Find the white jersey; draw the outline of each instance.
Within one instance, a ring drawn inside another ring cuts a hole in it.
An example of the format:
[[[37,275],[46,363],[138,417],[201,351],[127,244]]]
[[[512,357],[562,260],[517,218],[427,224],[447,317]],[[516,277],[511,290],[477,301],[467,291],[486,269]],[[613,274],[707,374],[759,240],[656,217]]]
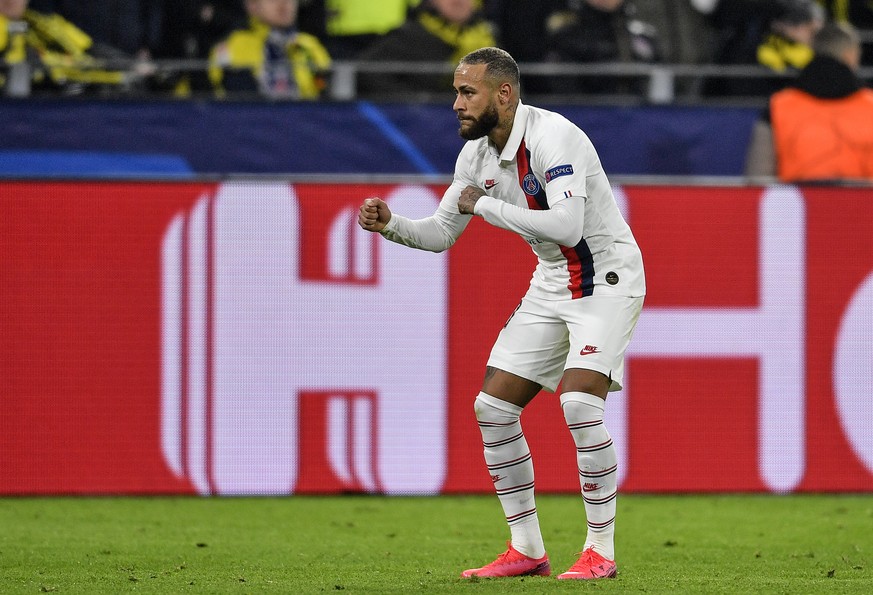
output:
[[[500,154],[487,137],[466,143],[458,157],[453,182],[444,194],[437,212],[429,219],[413,221],[394,215],[382,233],[388,239],[419,248],[439,251],[448,248],[463,231],[472,216],[460,214],[457,206],[461,191],[469,185],[481,188],[487,193],[476,202],[475,212],[491,224],[517,233],[530,245],[538,260],[528,295],[545,299],[576,299],[595,294],[637,297],[646,295],[642,256],[630,229],[618,209],[607,178],[592,143],[582,130],[559,114],[519,103],[508,142]]]

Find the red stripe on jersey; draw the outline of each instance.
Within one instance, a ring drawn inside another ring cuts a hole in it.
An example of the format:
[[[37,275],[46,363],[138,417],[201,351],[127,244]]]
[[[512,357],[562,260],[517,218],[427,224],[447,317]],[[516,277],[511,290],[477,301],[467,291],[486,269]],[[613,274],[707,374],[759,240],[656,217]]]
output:
[[[577,246],[571,247],[560,246],[561,251],[566,259],[569,277],[567,287],[573,299],[577,299],[592,294],[594,287],[593,279],[594,275],[593,259],[584,237]],[[530,168],[530,152],[522,139],[517,152],[516,157],[519,184],[526,197],[528,207],[533,210],[548,210],[549,206],[545,190]]]
[[[535,176],[531,170],[529,159],[530,154],[526,147],[524,140],[522,140],[519,146],[516,156],[518,180],[521,188],[525,194],[528,206],[531,210],[544,210],[548,208],[545,193],[540,185],[539,190],[537,194],[531,194],[525,188],[525,179],[528,175]]]
[[[583,297],[583,268],[581,260],[578,254],[574,248],[564,246],[560,246],[561,250],[567,261],[567,265],[569,276],[569,281],[567,286],[571,293],[572,299],[577,299]]]

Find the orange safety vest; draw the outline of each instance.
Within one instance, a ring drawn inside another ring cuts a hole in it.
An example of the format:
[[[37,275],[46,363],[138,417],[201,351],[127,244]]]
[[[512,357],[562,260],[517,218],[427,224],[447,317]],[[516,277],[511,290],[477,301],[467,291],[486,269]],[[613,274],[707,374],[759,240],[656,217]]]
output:
[[[873,90],[862,89],[844,98],[836,99],[820,99],[793,87],[775,93],[771,99],[771,119],[779,180],[788,182],[810,180],[863,179],[873,180]]]

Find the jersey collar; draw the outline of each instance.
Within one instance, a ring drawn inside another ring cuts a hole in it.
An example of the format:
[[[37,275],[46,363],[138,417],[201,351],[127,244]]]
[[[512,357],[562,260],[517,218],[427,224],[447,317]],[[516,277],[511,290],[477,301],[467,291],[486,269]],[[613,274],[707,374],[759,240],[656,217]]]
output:
[[[519,101],[514,118],[512,128],[506,144],[500,156],[500,160],[502,164],[507,164],[515,159],[518,149],[524,137],[529,112],[529,108]]]

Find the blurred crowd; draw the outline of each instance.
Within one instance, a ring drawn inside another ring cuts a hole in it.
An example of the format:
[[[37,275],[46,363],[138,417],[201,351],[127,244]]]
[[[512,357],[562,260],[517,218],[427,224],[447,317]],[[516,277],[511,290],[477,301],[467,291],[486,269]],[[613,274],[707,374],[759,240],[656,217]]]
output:
[[[868,41],[873,33],[873,0],[367,0],[71,0],[0,0],[0,83],[6,95],[151,93],[182,97],[203,94],[220,97],[255,96],[277,99],[316,99],[327,94],[337,62],[358,64],[355,91],[359,97],[409,96],[449,90],[451,66],[465,53],[491,44],[507,49],[520,63],[578,65],[652,64],[758,66],[761,76],[710,77],[694,82],[694,93],[704,96],[766,96],[785,86],[786,76],[800,71],[813,59],[812,38],[827,23],[849,23]],[[547,94],[643,94],[647,79],[601,71],[543,76],[531,69],[522,82],[528,92]],[[873,65],[873,43],[865,44],[860,66]],[[435,63],[447,65],[444,70],[425,67]]]

